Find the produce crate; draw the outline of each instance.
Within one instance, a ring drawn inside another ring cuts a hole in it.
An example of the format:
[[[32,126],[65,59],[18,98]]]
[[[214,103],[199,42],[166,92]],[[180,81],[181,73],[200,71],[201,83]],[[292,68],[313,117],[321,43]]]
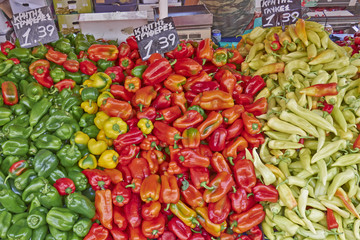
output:
[[[71,1],[67,0],[53,0],[54,7],[56,15],[57,14],[61,14],[66,15],[64,14],[81,13],[89,13],[93,12],[93,8],[92,1],[90,0],[75,0]]]
[[[13,14],[19,13],[33,9],[51,5],[51,1],[48,2],[47,0],[11,0],[9,1]]]
[[[211,28],[200,28],[196,29],[196,28],[194,29],[177,29],[177,32],[180,39],[182,39],[201,40],[207,38],[211,38]]]
[[[80,27],[78,19],[79,19],[79,14],[69,14],[65,15],[57,15],[58,19],[59,30],[62,34],[66,34],[75,33],[80,31]]]
[[[95,12],[97,13],[108,12],[114,12],[118,11],[119,12],[132,11],[136,11],[137,9],[137,0],[95,0],[94,3]]]
[[[158,2],[153,4],[139,4],[138,6],[138,10],[141,11],[147,11],[148,15],[148,20],[149,22],[154,21],[154,8],[158,8],[159,6]],[[169,0],[169,6],[181,6],[181,1],[170,2]]]

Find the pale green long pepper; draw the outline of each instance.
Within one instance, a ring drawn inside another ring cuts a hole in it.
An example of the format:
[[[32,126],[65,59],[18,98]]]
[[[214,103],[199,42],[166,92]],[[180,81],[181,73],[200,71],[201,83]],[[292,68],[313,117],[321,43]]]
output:
[[[294,52],[294,44],[291,48],[285,45],[276,52],[271,52],[266,45],[266,40],[271,38],[274,29],[265,29],[266,34],[262,34],[261,42],[257,40],[246,59],[247,67],[241,71],[253,73],[261,72],[261,68],[269,64],[284,62],[285,66],[283,70],[262,76],[267,84],[266,91],[270,90],[270,94],[265,94],[265,89],[261,95],[268,98],[268,113],[257,117],[263,121],[263,131],[265,135],[265,142],[258,151],[259,157],[255,151],[252,157],[248,151],[247,158],[253,159],[257,176],[266,184],[272,184],[278,188],[280,194],[278,203],[265,204],[266,218],[262,224],[262,228],[265,235],[269,240],[306,239],[336,239],[347,240],[360,239],[360,220],[355,217],[351,210],[360,213],[360,190],[359,183],[360,153],[358,148],[353,149],[353,144],[359,133],[355,124],[360,124],[360,55],[350,57],[347,51],[330,40],[322,25],[314,22],[306,21],[305,27],[309,43],[307,48],[292,30],[286,29],[297,47]],[[338,89],[338,94],[334,96],[314,97],[299,93],[304,88],[318,84],[337,83]],[[327,227],[326,213],[327,209],[332,209],[339,227],[330,232]],[[346,207],[338,192],[339,187],[344,189],[350,201]],[[321,110],[325,103],[334,106],[331,114]],[[274,171],[275,166],[282,174]],[[243,37],[251,39],[251,34]]]

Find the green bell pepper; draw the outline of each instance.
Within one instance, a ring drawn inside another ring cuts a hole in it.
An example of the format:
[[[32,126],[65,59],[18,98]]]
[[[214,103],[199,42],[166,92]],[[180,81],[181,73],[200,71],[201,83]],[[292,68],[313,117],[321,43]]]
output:
[[[9,189],[2,186],[0,188],[0,202],[2,206],[3,206],[9,211],[13,213],[21,213],[26,211],[27,207],[21,197],[16,194],[10,189]]]
[[[88,233],[92,225],[92,221],[88,218],[82,218],[84,219],[79,219],[74,225],[73,227],[73,231],[77,236],[81,237],[85,237]]]
[[[16,104],[11,106],[10,107],[10,108],[14,114],[18,116],[26,114],[28,111],[24,105],[20,104]]]
[[[9,139],[24,138],[28,138],[32,132],[33,128],[29,126],[30,127],[25,127],[18,125],[13,125],[8,128],[8,132],[4,132],[5,136]]]
[[[87,188],[83,191],[82,192],[83,195],[87,197],[90,201],[94,202],[95,200],[95,190],[94,192],[93,188],[89,187],[90,188]]]
[[[38,196],[39,202],[40,200],[41,205],[47,208],[56,207],[61,207],[63,206],[62,199],[59,193],[56,188],[49,184],[45,184],[45,186],[40,190],[40,194]]]
[[[21,219],[27,218],[29,214],[28,212],[22,212],[24,213],[19,213],[12,216],[12,218],[11,223],[14,224]]]
[[[58,166],[50,175],[48,178],[48,179],[50,183],[50,184],[54,184],[56,181],[57,180],[61,178],[65,178],[67,177],[65,169],[60,166]]]
[[[19,190],[15,187],[14,181],[15,180],[11,178],[6,181],[9,182],[10,188],[14,193],[20,196],[21,196],[22,192],[23,191]]]
[[[40,149],[45,149],[52,150],[56,151],[60,149],[62,145],[62,143],[61,139],[56,136],[49,134],[44,134],[40,136],[35,140],[35,146]]]
[[[39,46],[34,47],[32,51],[32,55],[36,58],[44,59],[45,57],[46,52],[47,54],[48,49],[42,44]]]
[[[74,193],[67,195],[65,199],[65,203],[67,207],[67,208],[80,215],[92,219],[95,215],[95,207],[93,203],[85,196],[80,193],[74,192]]]
[[[30,82],[26,87],[25,92],[24,90],[24,95],[28,97],[31,101],[36,102],[37,102],[42,98],[44,94],[44,90],[43,86],[38,83],[34,82]]]
[[[27,217],[27,223],[30,228],[33,229],[39,228],[39,227],[47,224],[46,221],[46,216],[48,212],[48,209],[44,207],[38,207],[34,209],[33,209]]]
[[[52,104],[49,100],[48,98],[42,98],[41,100],[34,104],[34,106],[31,111],[30,114],[29,120],[30,126],[35,126],[39,121],[48,111]]]
[[[84,112],[84,110],[79,106],[73,106],[70,111],[70,113],[75,120],[78,121],[79,121]]]
[[[90,43],[85,40],[75,40],[75,53],[78,54],[82,51],[86,52],[90,46]]]
[[[25,96],[21,98],[20,99],[20,104],[23,104],[28,110],[32,109],[32,108],[35,103],[35,101],[31,100],[29,97]]]
[[[11,121],[12,110],[6,107],[0,107],[0,126],[4,126],[5,125]]]
[[[14,164],[12,163],[14,163],[20,160],[21,159],[17,156],[7,156],[7,158],[6,156],[4,160],[3,158],[3,161],[1,165],[1,170],[6,176],[9,172],[10,167]]]
[[[76,83],[77,84],[81,84],[82,82],[82,77],[80,72],[76,72],[72,73],[74,72],[65,71],[65,75],[66,79],[73,79]]]
[[[69,175],[68,177],[74,182],[76,190],[79,191],[85,191],[83,190],[87,189],[88,181],[86,177],[83,173],[79,172],[71,171],[67,174]]]
[[[24,172],[20,175],[15,178],[14,183],[15,187],[19,190],[23,190],[29,185],[31,181],[37,177],[37,176],[36,172],[32,169],[28,169],[28,170]]]
[[[2,211],[1,213],[0,211],[0,237],[1,239],[5,239],[7,235],[7,233],[11,225],[12,214],[10,212],[6,211]]]
[[[74,106],[78,105],[79,106],[82,102],[80,96],[77,94],[72,94],[72,95],[68,97],[62,101],[62,105],[61,105],[63,110],[67,111],[66,112],[70,111],[70,109]]]
[[[46,236],[45,240],[56,240],[49,232]]]
[[[112,67],[116,65],[115,64],[114,61],[110,61],[103,59],[99,59],[97,62],[98,69],[99,67],[101,71],[105,71],[108,67]]]
[[[44,225],[36,229],[33,229],[33,231],[31,239],[42,240],[44,240],[45,239],[48,232],[48,226],[46,225]]]
[[[28,240],[31,238],[32,234],[32,229],[31,229],[27,226],[27,222],[26,219],[21,219],[18,221],[10,227],[7,233],[7,236],[9,240]]]
[[[26,48],[15,48],[11,50],[10,50],[8,54],[8,58],[16,58],[20,60],[20,62],[29,63],[33,57],[30,53],[30,50]]]
[[[59,162],[59,161],[55,154],[50,151],[46,149],[41,149],[35,156],[33,160],[33,162],[34,170],[37,172],[38,176],[47,178],[50,174],[57,166]]]
[[[45,115],[45,116],[41,118],[41,120],[37,123],[33,129],[33,131],[31,135],[30,134],[30,138],[33,142],[34,141],[40,136],[45,133],[46,133],[47,129],[46,128],[46,123],[50,116],[49,115]]]
[[[49,226],[49,230],[52,236],[57,240],[68,240],[69,234],[69,232],[67,232],[59,230],[56,228],[52,226]]]
[[[11,71],[10,73],[5,76],[10,80],[10,81],[14,83],[17,88],[18,90],[19,88],[18,84],[19,84],[21,80],[21,79],[15,77],[15,76]]]
[[[85,127],[89,126],[94,125],[94,120],[96,116],[96,114],[92,114],[84,113],[81,117],[79,121],[79,126],[81,127]]]
[[[11,60],[7,60],[1,63],[0,64],[0,76],[4,76],[11,72],[12,67],[15,65],[13,61]]]
[[[8,182],[5,182],[5,178],[6,178],[4,174],[1,172],[0,173],[0,188],[4,187],[5,188],[10,188],[10,186]]]
[[[35,145],[34,142],[30,142],[29,147],[28,155],[35,156],[38,151],[38,150]]]
[[[65,79],[65,74],[64,69],[63,71],[60,67],[56,67],[50,71],[50,75],[54,82],[55,83],[56,83],[64,79]]]
[[[95,100],[95,104],[99,95],[99,92],[97,88],[91,87],[85,87],[81,92],[81,97],[83,101],[89,101],[90,107],[93,100],[94,102]]]
[[[55,50],[57,50],[64,53],[68,54],[72,49],[72,47],[69,39],[65,38],[60,38],[57,42],[56,40],[55,46]]]
[[[100,130],[98,129],[96,125],[91,125],[86,127],[85,127],[81,130],[85,133],[91,138],[96,138],[96,137],[98,134]]]
[[[48,225],[52,226],[62,231],[70,231],[77,220],[79,216],[75,213],[70,210],[71,209],[58,207],[54,207],[52,208],[51,208],[46,217],[46,222],[47,220]]]
[[[20,155],[18,156],[26,155],[29,149],[28,139],[18,138],[14,138],[4,142],[2,145],[3,153],[5,155]]]
[[[47,130],[52,132],[57,130],[60,126],[66,123],[73,124],[76,122],[77,127],[78,126],[77,122],[72,118],[70,114],[62,110],[58,110],[52,114],[46,122],[45,125]],[[79,130],[73,129],[76,130],[75,132]]]
[[[135,77],[139,77],[138,78],[142,79],[142,75],[145,70],[146,70],[148,66],[146,65],[141,65],[134,67],[131,71],[131,75]]]
[[[43,177],[38,177],[34,179],[33,179],[30,183],[24,190],[22,194],[22,200],[27,203],[28,203],[34,200],[35,197],[38,196],[39,193],[42,188],[47,184],[49,184],[48,180],[47,180]]]
[[[67,59],[70,60],[78,60],[77,55],[72,51],[71,50],[68,54],[68,55]]]
[[[70,139],[70,138],[74,132],[74,131],[71,125],[66,123],[56,130],[54,134],[56,135],[54,136],[56,136],[62,140],[66,140]]]
[[[65,145],[61,150],[56,153],[57,156],[60,160],[61,165],[65,167],[70,167],[74,165],[80,160],[82,156],[80,151],[77,146],[73,143],[72,145]]]
[[[25,64],[19,63],[21,64],[15,64],[17,65],[13,66],[12,71],[11,71],[15,78],[20,79],[18,80],[26,79],[29,75],[29,71],[27,65]]]
[[[33,209],[40,207],[42,207],[40,201],[39,202],[38,197],[34,197],[34,198],[31,202],[29,210],[30,213]]]
[[[29,125],[29,115],[25,114],[26,115],[22,115],[18,116],[12,120],[8,123],[3,126],[2,131],[5,133],[9,131],[9,127],[13,125],[20,125],[24,127],[30,126]]]

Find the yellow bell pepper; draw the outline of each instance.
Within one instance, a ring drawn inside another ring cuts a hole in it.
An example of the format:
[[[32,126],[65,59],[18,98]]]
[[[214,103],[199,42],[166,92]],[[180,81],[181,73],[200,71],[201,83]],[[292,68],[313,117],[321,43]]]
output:
[[[147,118],[143,118],[138,121],[137,125],[141,131],[145,134],[150,134],[152,131],[154,127],[152,122],[148,119]]]
[[[105,131],[102,129],[101,129],[98,134],[96,138],[98,141],[101,140],[105,141],[106,142],[108,146],[112,146],[113,144],[113,139],[111,139],[107,137],[106,138]]]
[[[89,80],[85,80],[82,84],[83,86],[92,87],[93,81],[94,80],[87,79]]]
[[[111,77],[106,74],[107,73],[102,72],[98,72],[94,74],[90,77],[90,80],[93,80],[92,87],[94,87],[98,89],[100,91],[104,91],[109,88],[112,83],[112,81]]]
[[[108,146],[106,142],[102,140],[96,141],[96,139],[93,139],[93,138],[89,140],[88,145],[88,149],[90,152],[91,153],[95,155],[99,155],[104,152],[107,148]]]
[[[97,166],[97,161],[96,157],[92,154],[88,154],[83,157],[83,158],[79,160],[78,165],[80,168],[85,169],[95,169]]]
[[[104,126],[103,128],[105,132],[105,134],[108,138],[115,139],[121,134],[123,134],[127,132],[127,128],[128,128],[127,124],[121,118],[117,117],[111,117],[104,122]]]
[[[90,139],[90,138],[86,133],[79,131],[74,134],[74,141],[76,145],[77,145],[79,149],[85,149],[87,146],[88,142]],[[72,145],[72,142],[71,143]]]
[[[97,103],[98,107],[100,107],[106,103],[106,101],[104,101],[108,98],[114,98],[114,97],[110,92],[106,91],[104,92],[103,92],[99,95],[97,99]]]
[[[118,160],[119,154],[114,150],[105,150],[101,155],[98,161],[98,166],[109,169],[113,169],[117,166],[118,162]]]
[[[106,120],[110,118],[105,112],[101,111],[96,113],[96,117],[94,118],[94,122],[96,126],[100,129],[103,129],[103,126]]]
[[[95,104],[90,104],[90,102],[89,101],[86,101],[82,102],[80,106],[81,106],[82,109],[86,112],[90,114],[95,114],[98,110],[98,106]]]

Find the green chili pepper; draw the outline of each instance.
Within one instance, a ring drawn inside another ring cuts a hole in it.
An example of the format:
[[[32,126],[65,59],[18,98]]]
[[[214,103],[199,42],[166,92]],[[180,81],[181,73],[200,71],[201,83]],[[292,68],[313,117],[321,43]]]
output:
[[[21,197],[16,194],[11,190],[2,186],[0,188],[0,201],[1,205],[5,207],[8,211],[15,213],[21,213],[25,211],[26,211],[27,207]]]
[[[31,181],[37,177],[37,176],[36,172],[32,169],[29,169],[23,173],[15,178],[14,183],[15,187],[19,190],[23,190],[28,186]]]
[[[56,167],[58,165],[59,161],[55,154],[54,154],[50,151],[45,149],[41,149],[35,156],[33,160],[33,164],[34,168],[38,175],[39,176],[47,178],[50,174]]]
[[[95,216],[95,207],[91,201],[85,196],[79,193],[74,192],[74,193],[67,195],[65,199],[65,203],[68,209],[72,210],[74,212],[91,219]]]
[[[56,67],[50,71],[50,75],[54,82],[55,83],[56,83],[64,79],[65,79],[65,73],[60,67]]]
[[[26,219],[21,219],[18,221],[10,227],[7,233],[7,236],[9,240],[28,240],[31,238],[32,234],[32,230],[27,226],[27,222]]]
[[[38,198],[42,206],[47,207],[45,208],[57,207],[61,207],[63,206],[62,199],[59,193],[56,188],[49,184],[45,184],[40,191]]]
[[[331,142],[327,144],[313,155],[311,161],[311,163],[314,163],[321,159],[327,158],[328,157],[340,150],[346,148],[346,140],[342,140],[344,139],[332,142]]]
[[[38,137],[35,142],[35,146],[40,149],[56,150],[54,151],[56,151],[60,149],[62,145],[62,143],[61,139],[56,136],[49,134],[45,134]]]
[[[82,218],[75,223],[73,227],[73,231],[77,236],[81,237],[85,237],[88,233],[92,225],[92,221],[88,218]]]
[[[142,75],[145,70],[146,70],[148,66],[146,65],[141,65],[134,67],[131,71],[131,75],[135,77],[139,77],[138,78],[142,79]]]
[[[70,231],[78,218],[78,214],[77,214],[73,212],[69,209],[67,208],[66,208],[55,207],[51,208],[46,217],[46,220],[49,225],[58,229],[62,231]]]
[[[10,213],[7,211],[3,211],[1,212],[0,213],[0,237],[1,239],[5,239],[7,235],[7,233],[11,225],[11,221],[12,217],[11,213]]]
[[[15,65],[13,61],[11,60],[7,60],[1,63],[0,64],[0,76],[4,76],[8,74],[11,70],[14,65]]]

